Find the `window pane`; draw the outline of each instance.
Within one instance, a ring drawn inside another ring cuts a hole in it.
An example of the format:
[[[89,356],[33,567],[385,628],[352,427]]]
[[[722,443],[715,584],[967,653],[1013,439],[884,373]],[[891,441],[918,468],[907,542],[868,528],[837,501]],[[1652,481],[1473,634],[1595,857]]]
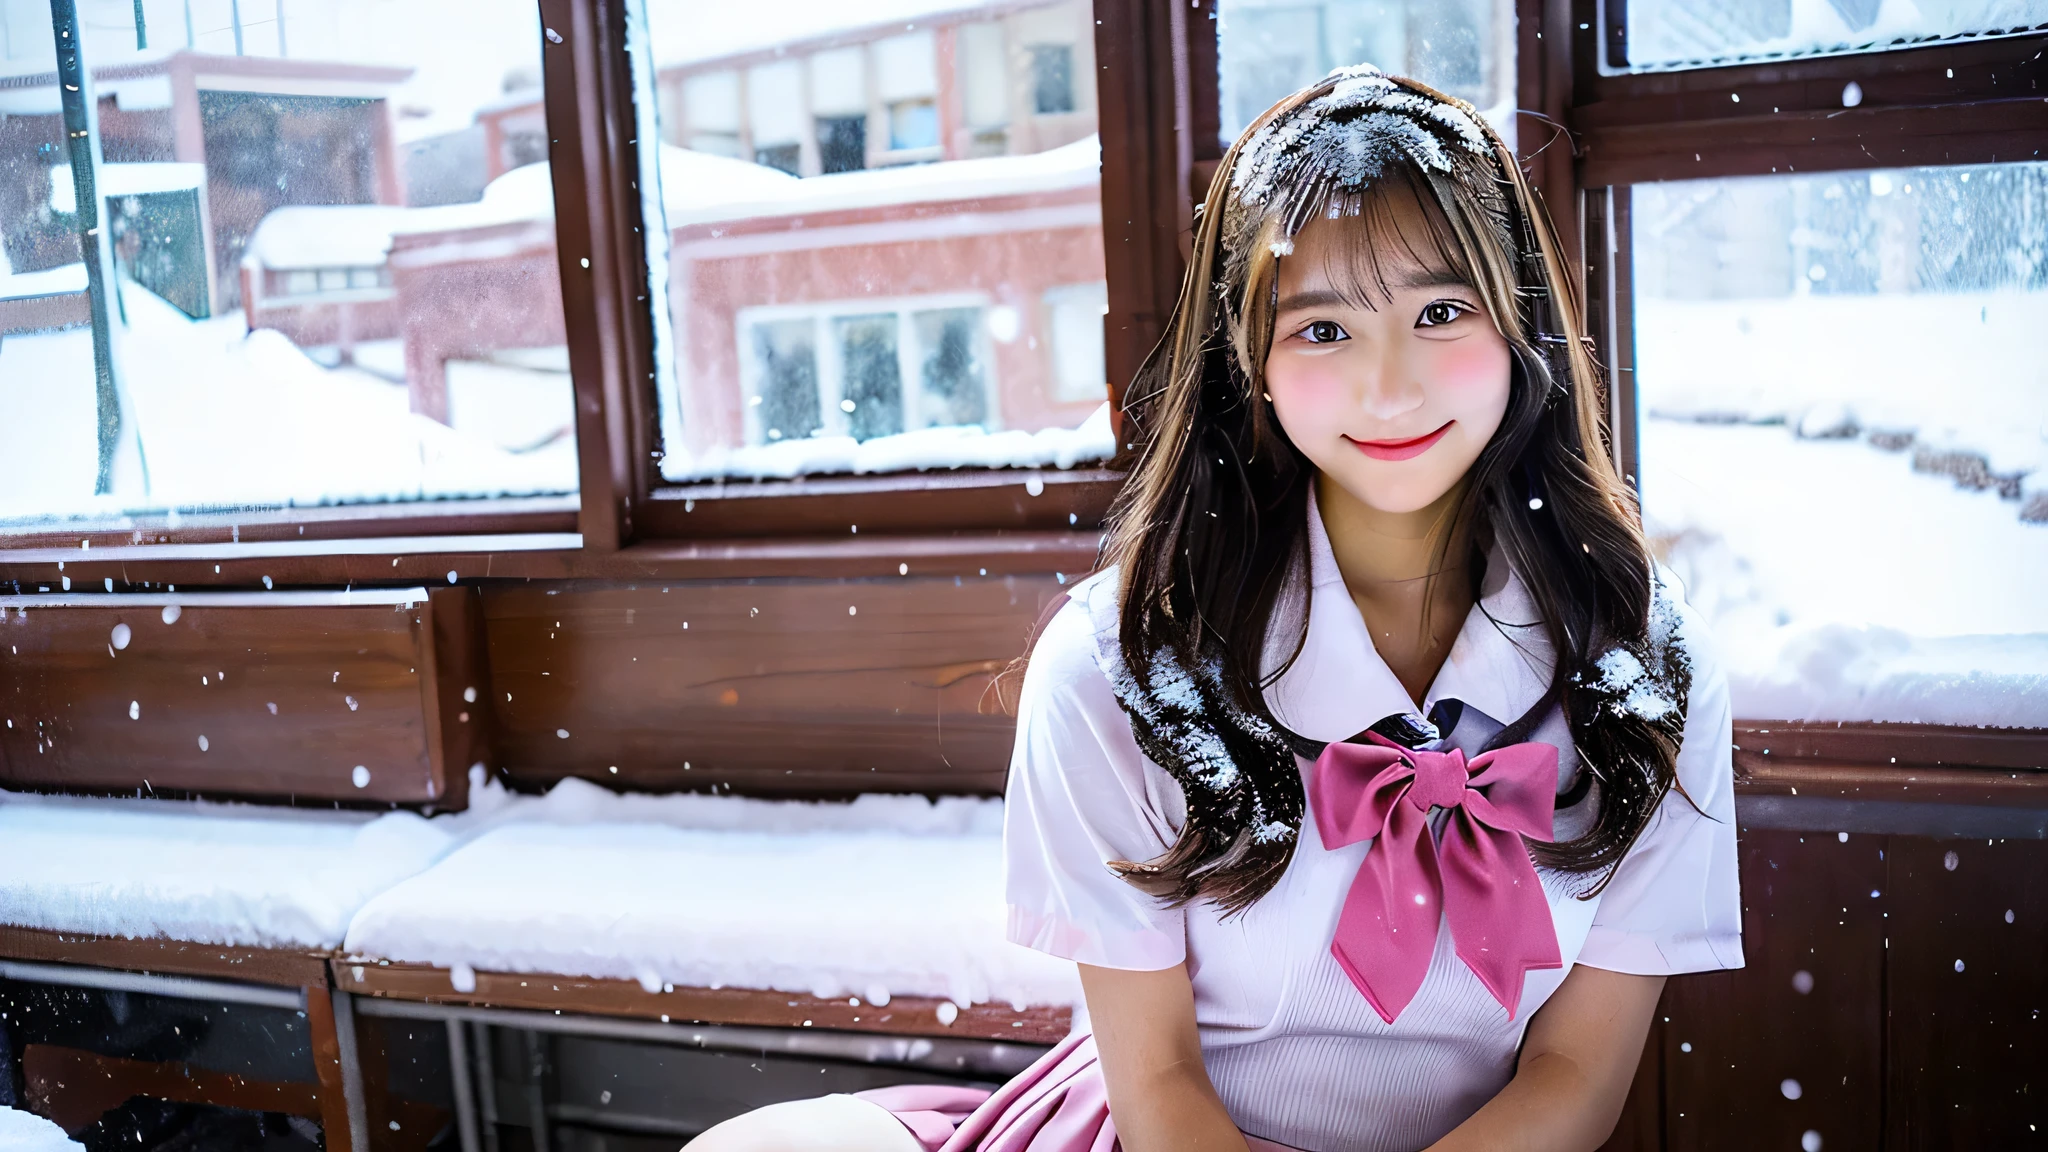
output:
[[[0,336],[0,519],[19,522],[198,509],[573,493],[578,484],[572,403],[557,273],[540,75],[542,32],[532,0],[266,0],[81,4],[83,81],[73,103],[89,134],[69,136],[48,4],[11,0],[0,50]],[[103,287],[89,292],[82,234],[105,238]]]
[[[1511,144],[1514,138],[1514,8],[1512,0],[1218,0],[1223,144],[1228,145],[1260,114],[1283,97],[1318,80],[1334,68],[1368,62],[1390,73],[1415,78],[1474,104]]]
[[[1944,0],[1938,3],[1882,3],[1871,0],[1626,0],[1626,37],[1614,39],[1607,64],[1643,70],[1703,66],[1763,59],[1833,54],[1965,36],[2007,33],[2048,26],[2048,0]]]
[[[2015,164],[1759,177],[1637,186],[1632,193],[1641,478],[1646,523],[1731,658],[1738,714],[1769,719],[1865,719],[2005,725],[2048,724],[2038,683],[2029,697],[1998,677],[2048,668],[2048,434],[2048,164]],[[2027,698],[2039,716],[2018,718]]]
[[[663,477],[671,481],[940,468],[1069,466],[1113,455],[1101,362],[1103,308],[1092,300],[1059,310],[1047,293],[1104,280],[1095,112],[1094,17],[1090,0],[1041,0],[992,8],[919,0],[880,7],[769,0],[748,7],[648,0],[641,109],[658,117],[641,136],[661,142],[642,162],[649,179],[650,261],[654,274]]]

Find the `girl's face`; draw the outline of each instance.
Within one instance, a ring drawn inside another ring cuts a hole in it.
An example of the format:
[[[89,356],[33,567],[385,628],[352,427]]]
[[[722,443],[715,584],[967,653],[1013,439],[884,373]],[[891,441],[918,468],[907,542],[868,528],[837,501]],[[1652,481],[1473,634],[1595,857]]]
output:
[[[1265,367],[1265,383],[1282,430],[1319,470],[1366,506],[1395,515],[1428,508],[1458,484],[1497,430],[1509,400],[1511,349],[1482,305],[1480,294],[1454,272],[1426,265],[1414,254],[1435,252],[1424,210],[1413,195],[1391,190],[1378,206],[1384,213],[1374,232],[1406,239],[1375,246],[1376,268],[1345,268],[1356,252],[1341,230],[1360,226],[1360,218],[1314,219],[1295,239],[1293,253],[1280,259],[1277,310],[1272,346]]]

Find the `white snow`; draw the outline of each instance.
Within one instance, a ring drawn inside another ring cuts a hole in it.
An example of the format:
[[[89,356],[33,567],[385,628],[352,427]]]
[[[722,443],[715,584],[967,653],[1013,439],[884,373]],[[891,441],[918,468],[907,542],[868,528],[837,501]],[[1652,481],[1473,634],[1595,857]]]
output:
[[[680,198],[666,166],[663,175],[671,229],[708,222],[1053,191],[1092,187],[1099,183],[1101,162],[1099,137],[1092,135],[1067,145],[1037,153],[860,170],[801,179],[758,180],[749,185],[728,185],[695,202]]]
[[[32,1113],[0,1105],[0,1152],[82,1152],[83,1146],[69,1139],[60,1126]]]
[[[1882,0],[1869,24],[1854,28],[1831,0],[1791,0],[1789,26],[1782,36],[1766,36],[1740,26],[1744,10],[1733,5],[1699,5],[1680,0],[1629,0],[1629,64],[1636,69],[1696,65],[1713,61],[1825,54],[1912,43],[1951,36],[1992,34],[2048,25],[2048,2],[2041,0]],[[1751,6],[1747,12],[1769,12],[1769,7]]]
[[[248,332],[240,312],[196,323],[132,281],[121,285],[128,321],[120,341],[122,374],[150,475],[146,495],[135,478],[106,498],[93,496],[96,424],[90,330],[82,328],[0,341],[0,411],[35,414],[37,420],[0,420],[0,518],[107,514],[171,506],[280,503],[310,505],[353,501],[563,493],[577,488],[574,438],[566,437],[519,455],[410,411],[406,387],[353,368],[324,369],[275,330]]]
[[[32,272],[0,274],[0,299],[25,298],[49,295],[85,292],[89,283],[84,263],[70,263]]]
[[[382,815],[189,802],[53,797],[0,792],[0,842],[7,845],[7,866],[0,870],[0,923],[51,930],[126,937],[169,937],[192,942],[238,946],[331,948],[340,945],[352,915],[373,895],[427,867],[455,841],[447,827],[407,811]]]
[[[392,234],[410,215],[432,211],[384,204],[287,206],[275,209],[263,218],[248,243],[242,261],[247,266],[280,269],[303,269],[376,266],[383,264],[391,244]]]
[[[350,954],[471,969],[636,979],[647,985],[765,988],[823,996],[932,995],[961,1003],[1074,1004],[1080,997],[1074,966],[1005,941],[999,801],[868,795],[847,806],[696,796],[621,796],[569,779],[544,798],[501,799],[477,821],[487,829],[427,870],[369,901],[351,926],[345,947]]]
[[[859,441],[847,436],[794,439],[764,445],[714,448],[698,454],[676,453],[662,459],[662,473],[670,481],[685,481],[717,477],[777,478],[836,473],[858,474],[968,467],[1053,467],[1067,470],[1079,463],[1103,460],[1115,455],[1116,445],[1106,402],[1076,428],[1048,428],[1033,432],[1012,430],[990,433],[976,425],[934,427]]]
[[[1913,471],[1910,452],[1884,452],[1859,439],[1800,439],[1785,425],[1703,424],[1648,417],[1640,424],[1645,524],[1687,589],[1687,597],[1711,622],[1730,677],[1735,713],[1748,719],[1868,720],[2048,728],[2048,599],[2040,592],[2048,564],[2048,525],[2023,523],[2008,500],[1959,488],[1947,477]]]
[[[1913,433],[1916,446],[1983,454],[1998,473],[2029,472],[2048,478],[2048,291],[1943,292],[1789,296],[1763,299],[1691,300],[1639,297],[1636,303],[1637,365],[1644,413],[1654,416],[1788,422],[1818,436],[1836,429]]]

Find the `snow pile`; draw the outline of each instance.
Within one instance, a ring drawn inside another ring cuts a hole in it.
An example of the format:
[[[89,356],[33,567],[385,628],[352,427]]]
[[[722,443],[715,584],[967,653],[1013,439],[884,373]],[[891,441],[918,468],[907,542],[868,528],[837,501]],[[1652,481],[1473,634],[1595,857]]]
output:
[[[82,1152],[83,1146],[71,1140],[58,1125],[32,1113],[0,1105],[0,1152]]]
[[[958,1003],[1073,1004],[1080,998],[1074,966],[1005,941],[999,801],[870,796],[844,806],[693,796],[619,796],[571,779],[542,799],[498,799],[472,820],[483,829],[460,849],[366,904],[349,930],[345,948],[351,954],[449,967],[637,980],[651,990],[667,985],[763,988],[881,1002],[894,995],[942,995]]]
[[[2048,573],[2048,526],[2024,522],[1994,492],[1960,489],[1947,477],[1914,471],[1910,454],[1885,452],[1851,439],[1800,439],[1783,426],[1697,423],[1648,418],[1640,425],[1645,523],[1661,556],[1682,577],[1689,601],[1710,620],[1729,675],[1735,713],[1745,719],[1883,721],[2048,728],[2048,598],[2041,595],[2041,573]]]
[[[32,272],[0,273],[0,299],[17,299],[59,294],[80,293],[87,290],[88,280],[84,263],[70,263]],[[0,260],[4,260],[4,253],[0,253]]]
[[[243,264],[250,267],[305,269],[378,266],[385,262],[393,233],[408,216],[430,210],[387,205],[335,205],[288,206],[275,209],[263,218],[245,249]]]
[[[2048,491],[2048,292],[1994,291],[1817,295],[1735,300],[1677,300],[1647,297],[1637,300],[1637,363],[1646,415],[1706,421],[1781,424],[1807,438],[1861,438],[1929,454],[1980,455],[1995,477],[2014,477],[2023,491]]]
[[[18,417],[0,422],[0,518],[108,514],[157,508],[239,504],[313,505],[367,501],[564,493],[577,489],[575,441],[567,436],[529,453],[514,453],[410,411],[406,388],[353,368],[324,369],[276,330],[247,331],[241,312],[195,322],[138,284],[121,284],[128,324],[119,331],[123,380],[149,472],[150,491],[142,493],[139,478],[110,497],[93,496],[97,454],[91,333],[84,328],[0,341],[0,408]]]
[[[860,170],[806,178],[736,184],[693,201],[674,186],[666,164],[662,173],[670,228],[709,222],[1086,188],[1095,186],[1100,180],[1100,138],[1092,135],[1067,145],[1037,153]],[[734,161],[724,161],[740,167],[761,168]]]
[[[834,473],[864,474],[965,467],[1053,467],[1067,470],[1078,463],[1108,459],[1117,451],[1106,402],[1076,428],[1049,428],[1034,432],[1015,430],[989,433],[977,425],[936,427],[858,441],[846,436],[820,436],[755,446],[715,447],[693,455],[683,451],[666,456],[662,463],[663,476],[671,482],[726,477],[763,479]]]
[[[341,943],[352,915],[373,895],[427,867],[455,842],[450,830],[413,813],[365,814],[172,801],[66,798],[0,793],[0,842],[6,845],[7,865],[0,869],[0,923],[57,931],[128,937],[167,937],[194,942],[237,946],[333,948]]]

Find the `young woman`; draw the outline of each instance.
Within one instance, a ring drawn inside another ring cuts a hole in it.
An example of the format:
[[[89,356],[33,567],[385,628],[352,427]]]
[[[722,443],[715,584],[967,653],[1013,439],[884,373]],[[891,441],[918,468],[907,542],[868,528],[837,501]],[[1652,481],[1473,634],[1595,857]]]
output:
[[[1727,691],[1694,618],[1654,563],[1600,433],[1600,388],[1554,233],[1505,147],[1461,101],[1357,67],[1281,102],[1234,147],[1205,204],[1173,330],[1133,391],[1145,447],[1115,513],[1106,570],[1079,585],[1039,635],[1023,687],[1006,817],[1011,939],[1080,963],[1089,1026],[996,1094],[916,1087],[779,1105],[715,1128],[692,1149],[839,1149],[968,1152],[1218,1152],[1597,1148],[1617,1119],[1666,975],[1741,966]]]

